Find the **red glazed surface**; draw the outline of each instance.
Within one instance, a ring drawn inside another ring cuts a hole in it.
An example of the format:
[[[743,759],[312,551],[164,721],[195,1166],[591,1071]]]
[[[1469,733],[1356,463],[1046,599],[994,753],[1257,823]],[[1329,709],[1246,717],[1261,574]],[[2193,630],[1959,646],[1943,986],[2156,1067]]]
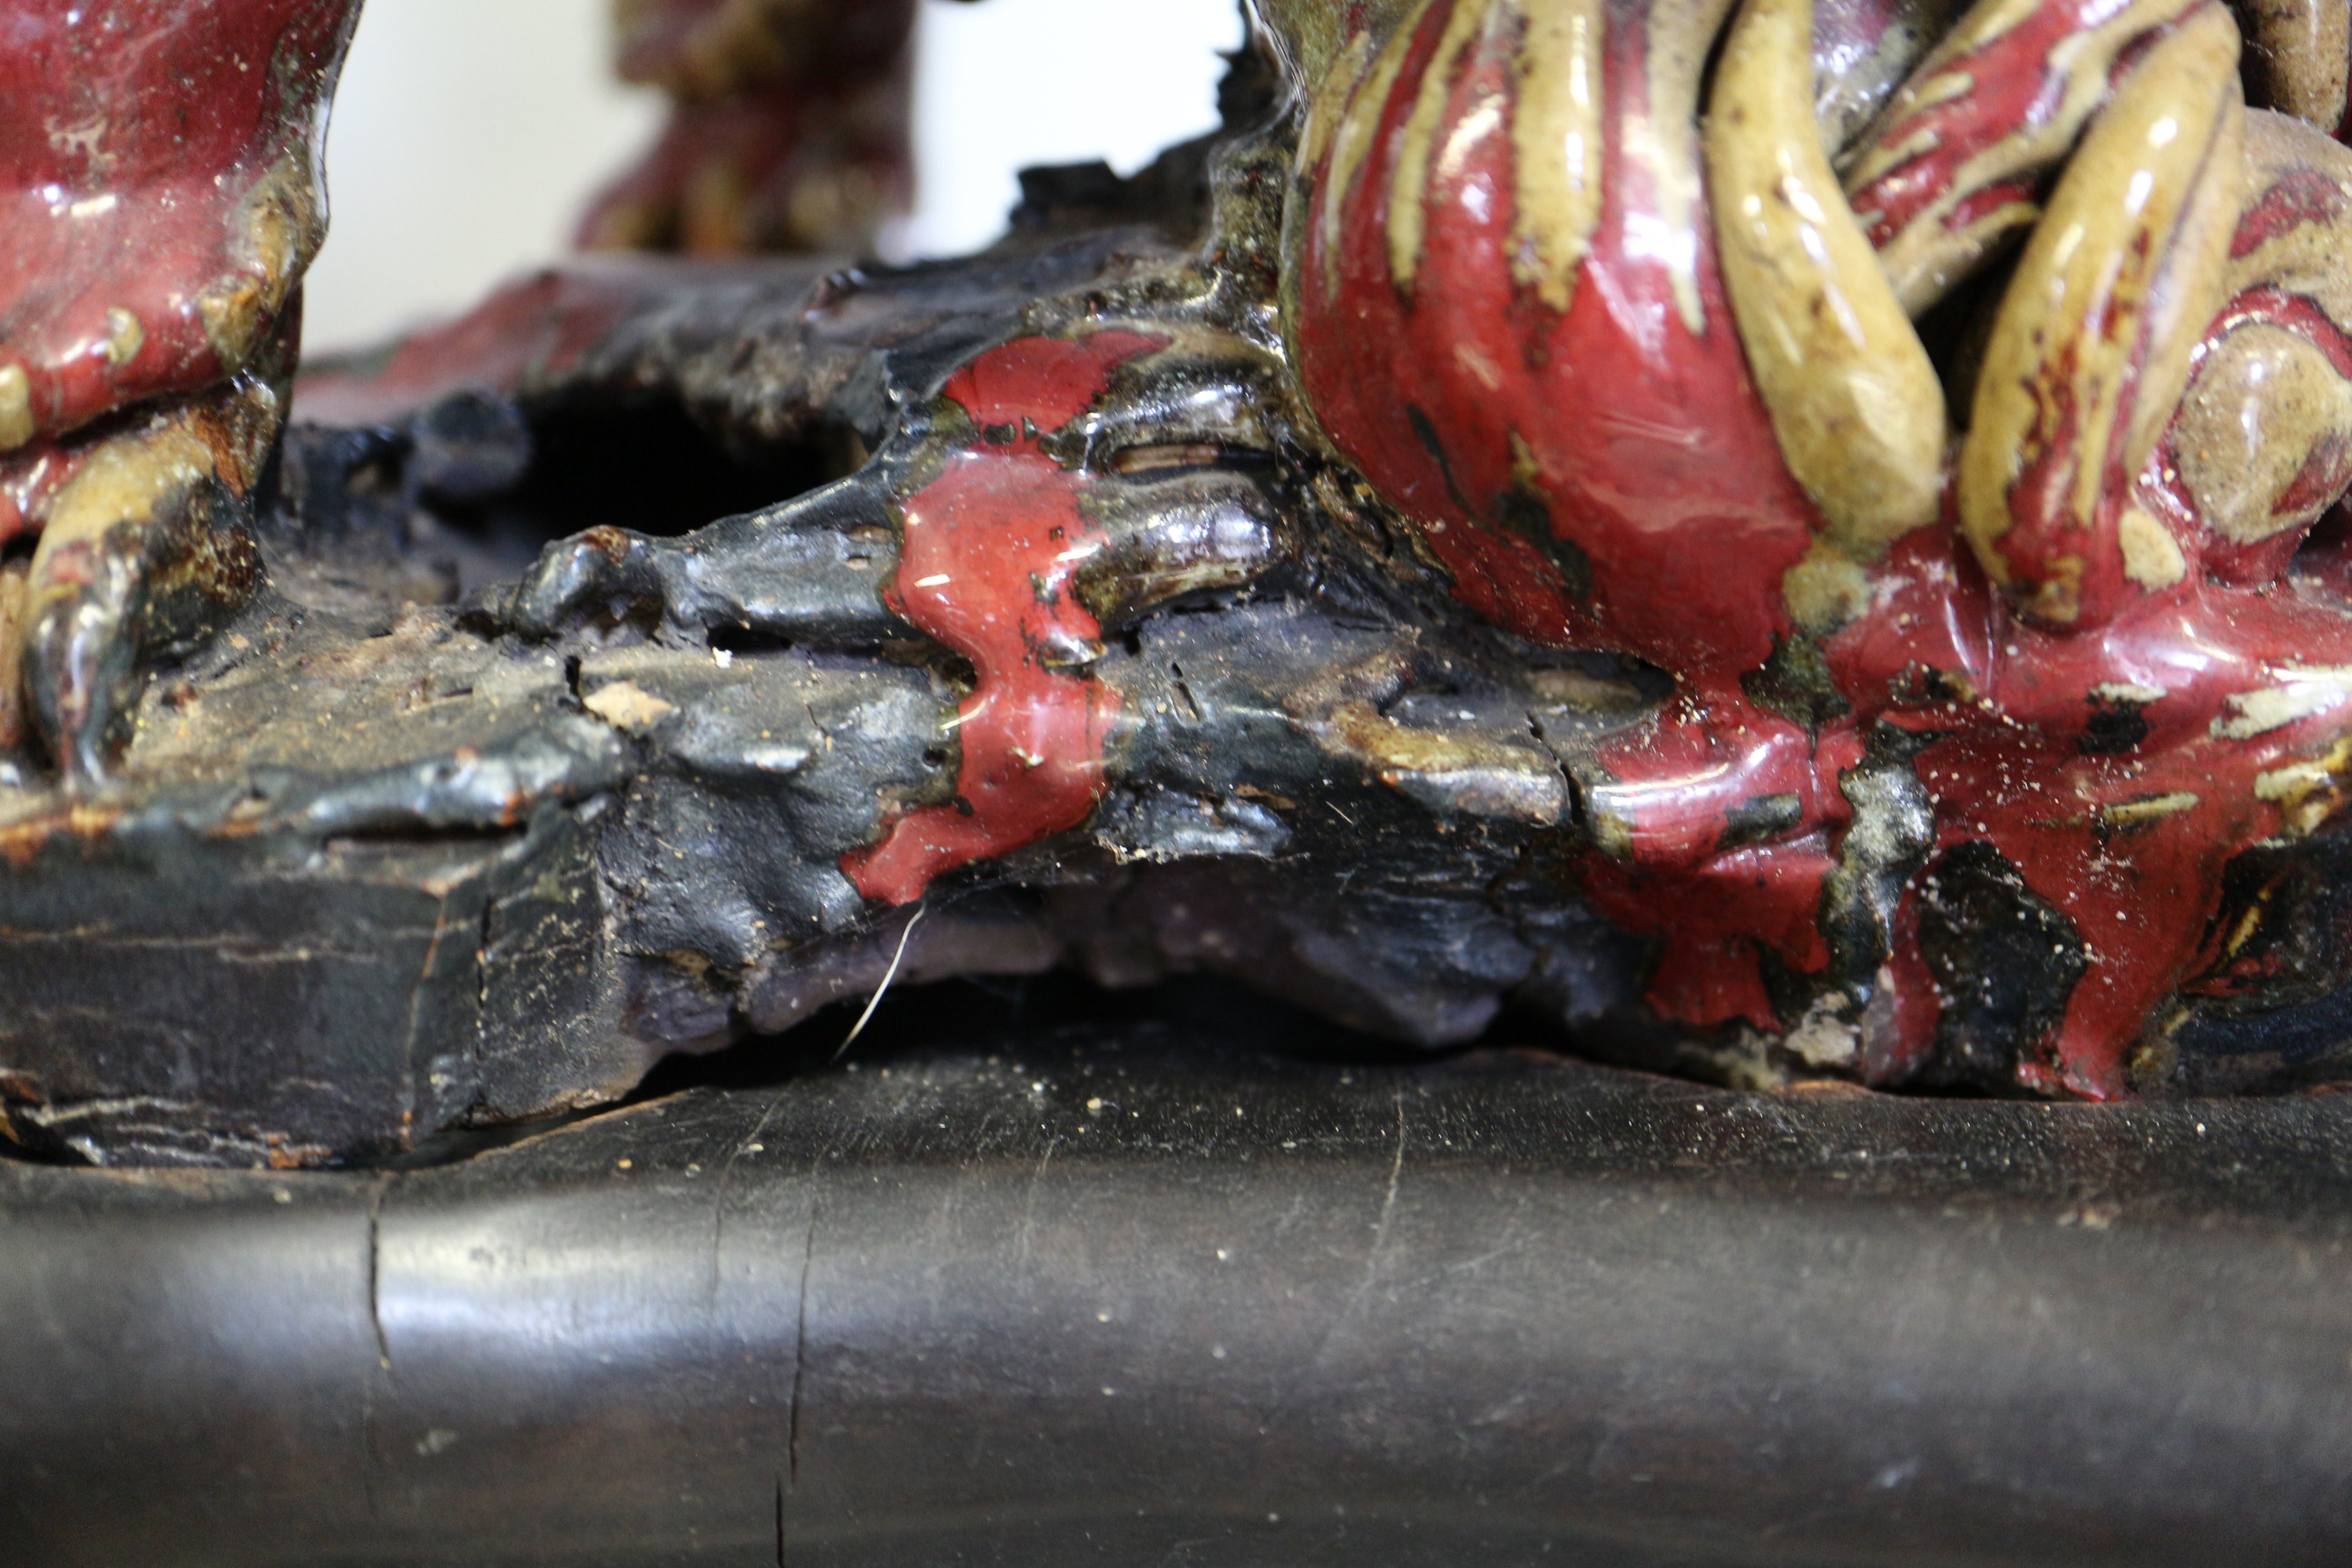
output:
[[[1023,847],[1086,820],[1105,790],[1105,746],[1118,694],[1084,669],[1101,628],[1072,592],[1075,574],[1107,542],[1079,507],[1086,476],[1065,468],[1039,443],[1086,411],[1118,365],[1166,346],[1166,338],[1108,330],[1074,339],[1023,338],[987,352],[954,374],[940,394],[971,425],[933,480],[903,502],[901,561],[885,597],[893,611],[971,661],[978,683],[960,707],[954,732],[961,756],[953,804],[918,807],[891,823],[877,844],[845,856],[842,868],[863,895],[894,904],[919,899],[938,875]]]
[[[1616,921],[1663,942],[1650,1000],[1676,1020],[1781,1029],[1759,965],[1765,952],[1801,974],[1824,970],[1823,895],[1854,812],[1842,791],[1880,722],[1934,737],[1914,765],[1934,803],[1936,854],[1973,839],[1991,843],[2079,932],[2089,964],[2054,1035],[2020,1068],[2030,1085],[2104,1098],[2126,1091],[2127,1059],[2151,1011],[2221,953],[2208,934],[2230,858],[2333,805],[2324,761],[2345,727],[2338,667],[2352,663],[2352,627],[2336,594],[2278,580],[2301,532],[2249,552],[2205,531],[2160,450],[2133,493],[2174,532],[2189,569],[2174,587],[2136,594],[2105,625],[2056,633],[2023,623],[1990,587],[1949,519],[1904,539],[1876,569],[1867,607],[1821,645],[1843,713],[1820,713],[1816,729],[1760,707],[1743,684],[1796,631],[1781,581],[1823,525],[1784,467],[1733,331],[1704,205],[1684,225],[1638,150],[1657,143],[1696,170],[1695,127],[1649,112],[1654,8],[1622,0],[1606,7],[1601,208],[1565,311],[1513,275],[1515,69],[1507,49],[1470,46],[1450,82],[1428,79],[1454,6],[1442,0],[1424,12],[1359,172],[1316,167],[1293,331],[1307,392],[1333,440],[1419,527],[1466,605],[1533,642],[1631,653],[1674,674],[1679,697],[1651,726],[1611,746],[1587,800],[1612,829],[1584,860],[1585,890]],[[1874,1081],[1898,1080],[1931,1049],[1941,1002],[1917,949],[1916,910],[1933,856],[1906,890],[1879,985],[1893,1005],[1857,1064]],[[1440,91],[1414,276],[1401,282],[1391,260],[1397,168],[1428,93]],[[2006,88],[1946,108],[1948,146],[1964,153],[2041,110]],[[2337,199],[2294,185],[2250,202],[2241,253]],[[1889,221],[1930,201],[1953,160],[1928,159],[1892,175],[1872,200]],[[2232,309],[2266,311],[2345,363],[2343,336],[2315,310],[2248,293]],[[1739,844],[1730,808],[1773,795],[1795,798],[1794,823],[1763,844]],[[2093,726],[2129,691],[2150,695],[2137,747],[2107,752]],[[2013,47],[2048,48],[2021,28]]]

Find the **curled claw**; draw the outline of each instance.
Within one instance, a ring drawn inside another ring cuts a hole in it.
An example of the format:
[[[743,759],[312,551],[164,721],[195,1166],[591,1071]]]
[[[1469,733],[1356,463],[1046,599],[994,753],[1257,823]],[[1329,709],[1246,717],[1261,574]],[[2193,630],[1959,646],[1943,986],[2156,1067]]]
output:
[[[1725,285],[1753,375],[1788,467],[1828,521],[1832,545],[1851,560],[1874,559],[1895,538],[1937,518],[1946,437],[1946,405],[1937,373],[1841,192],[1822,149],[1812,100],[1811,0],[1748,0],[1729,35],[1713,89],[1705,145]]]
[[[2037,218],[2040,183],[2069,154],[2086,124],[2109,97],[2119,59],[2210,0],[2136,0],[2117,10],[2101,0],[1979,0],[1926,58],[1843,160],[1846,190],[1906,308],[1916,316],[1937,301]]]
[[[277,399],[267,388],[247,382],[226,394],[157,415],[141,428],[109,437],[88,448],[47,506],[47,521],[25,581],[16,632],[29,716],[70,786],[100,784],[127,731],[141,691],[142,661],[158,655],[186,652],[225,623],[259,584],[261,570],[249,494],[275,428]]]
[[[899,504],[901,550],[885,597],[904,622],[969,659],[978,679],[952,723],[960,755],[954,804],[923,805],[889,822],[877,842],[843,857],[842,870],[866,897],[896,905],[919,898],[936,877],[1075,826],[1090,816],[1107,786],[1111,725],[1119,710],[1119,694],[1092,674],[1102,625],[1084,601],[1079,574],[1109,543],[1107,532],[1084,507],[1085,478],[1060,466],[1043,442],[1076,429],[1123,366],[1169,348],[1170,336],[1110,328],[1067,338],[1024,337],[985,352],[950,376],[940,399],[959,410],[965,438]]]
[[[506,595],[498,616],[509,629],[526,637],[550,639],[598,615],[615,621],[630,619],[647,610],[659,616],[667,607],[655,540],[618,528],[598,527],[550,544]]]
[[[2242,104],[2237,76],[2238,34],[2225,11],[2209,6],[2168,37],[2135,68],[2084,141],[2027,247],[1993,324],[1957,479],[1960,524],[1984,569],[2033,618],[2059,627],[2103,622],[2137,590],[2168,586],[2185,574],[2181,552],[2162,526],[2130,502],[2131,488],[2187,386],[2194,348],[2222,302],[2231,242],[2244,178]]]

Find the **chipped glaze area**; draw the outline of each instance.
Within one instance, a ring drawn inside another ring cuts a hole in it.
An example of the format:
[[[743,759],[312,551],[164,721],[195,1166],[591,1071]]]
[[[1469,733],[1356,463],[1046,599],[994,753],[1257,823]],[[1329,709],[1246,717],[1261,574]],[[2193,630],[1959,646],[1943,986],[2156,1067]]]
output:
[[[2224,529],[2168,438],[2130,468],[2119,436],[2097,451],[2054,454],[2091,479],[2116,565],[2082,624],[2034,620],[1985,574],[1953,506],[1877,557],[1822,562],[1822,512],[1792,479],[1741,353],[1706,212],[1683,201],[1698,178],[1692,103],[1716,17],[1702,8],[1610,5],[1601,79],[1604,196],[1565,309],[1515,275],[1514,219],[1531,181],[1511,128],[1529,83],[1509,0],[1434,0],[1378,48],[1339,51],[1306,136],[1294,342],[1307,391],[1333,441],[1411,518],[1468,607],[1535,643],[1627,652],[1675,674],[1678,699],[1580,781],[1594,847],[1582,858],[1584,890],[1614,921],[1659,942],[1650,1001],[1686,1024],[1796,1030],[1777,1001],[1830,978],[1829,916],[1842,874],[1874,854],[1897,888],[1845,1012],[1855,1067],[1869,1081],[1898,1082],[1933,1051],[1946,996],[1921,946],[1921,904],[1966,846],[1990,846],[2079,943],[2082,972],[2051,1031],[2018,1065],[2023,1087],[2103,1098],[2126,1092],[2130,1056],[2151,1016],[2174,991],[2231,985],[2232,932],[2212,931],[2224,866],[2252,845],[2315,830],[2344,797],[2352,638],[2333,557],[2296,547],[2346,480],[2347,436],[2332,410],[2276,416],[2263,437],[2309,446],[2263,519]],[[2186,7],[1979,6],[2003,27],[1960,26],[1880,117],[1914,156],[1864,158],[1864,227],[1883,247],[1927,234],[1940,294],[1997,228],[2032,220],[2049,163],[2138,60],[2189,55],[2143,47],[2171,35]],[[2167,353],[2186,365],[2190,406],[2218,348],[2252,321],[2292,336],[2334,377],[2347,370],[2342,294],[2297,270],[2293,239],[2340,246],[2352,161],[2278,116],[2256,116],[2255,146],[2294,143],[2250,177],[2219,320],[2205,311],[2131,349],[2129,372]],[[1922,819],[1882,816],[1864,845],[1856,805],[1888,756]],[[2118,320],[2181,313],[2160,264]],[[2090,231],[2126,261],[2176,241],[2186,222],[2158,235]],[[2194,90],[2159,76],[2138,87],[2198,126]],[[2015,53],[2016,71],[1967,74]],[[1398,266],[1400,214],[1412,258]]]
[[[978,679],[952,721],[961,758],[952,804],[920,806],[891,820],[877,845],[845,855],[842,868],[863,895],[895,905],[915,900],[942,873],[1029,845],[1087,819],[1106,789],[1105,752],[1118,697],[1087,668],[1099,653],[1100,625],[1073,592],[1076,574],[1108,541],[1079,507],[1086,479],[1050,456],[1040,442],[1076,418],[1105,391],[1116,368],[1168,345],[1168,337],[1112,330],[1070,339],[1024,337],[984,353],[950,376],[940,395],[968,428],[936,476],[901,504],[901,560],[884,597],[892,611],[970,660]]]

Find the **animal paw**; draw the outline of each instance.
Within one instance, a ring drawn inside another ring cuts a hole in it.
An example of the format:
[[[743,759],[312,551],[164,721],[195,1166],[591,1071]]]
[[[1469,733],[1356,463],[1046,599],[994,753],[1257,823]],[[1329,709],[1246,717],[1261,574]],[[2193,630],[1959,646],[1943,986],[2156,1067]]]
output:
[[[356,0],[226,0],[192,5],[129,0],[109,8],[17,7],[0,64],[0,538],[39,532],[28,566],[5,573],[9,615],[0,674],[25,708],[0,713],[11,742],[29,725],[72,785],[99,782],[123,736],[149,660],[194,645],[258,585],[259,565],[251,523],[253,492],[283,417],[283,384],[293,357],[299,277],[324,234],[318,130],[356,10]]]
[[[262,568],[253,521],[253,493],[279,422],[278,394],[257,376],[243,375],[224,386],[38,455],[41,533],[26,571],[9,580],[15,611],[0,668],[16,667],[24,704],[18,728],[28,727],[72,788],[100,784],[127,735],[149,668],[156,658],[190,653],[242,607],[260,584]]]

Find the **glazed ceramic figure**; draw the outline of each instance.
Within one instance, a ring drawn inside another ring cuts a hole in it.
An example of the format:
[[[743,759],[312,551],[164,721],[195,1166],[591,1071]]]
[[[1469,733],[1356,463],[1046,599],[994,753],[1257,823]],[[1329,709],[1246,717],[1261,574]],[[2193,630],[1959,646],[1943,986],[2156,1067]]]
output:
[[[370,515],[530,508],[585,416],[673,485],[690,480],[650,409],[699,422],[735,457],[816,465],[749,510],[677,538],[603,526],[552,544],[518,582],[338,641],[330,613],[257,607],[244,666],[183,682],[109,809],[149,800],[208,855],[273,855],[377,889],[347,832],[530,832],[514,857],[565,852],[596,868],[540,926],[592,1035],[625,1058],[782,1026],[884,977],[1074,962],[1113,982],[1220,969],[1360,1026],[1433,1044],[1473,1037],[1511,1000],[1568,1022],[1589,1047],[1748,1079],[1828,1072],[1870,1083],[2091,1096],[2272,1087],[2345,1074],[2345,849],[2333,827],[2352,766],[2352,353],[2341,15],[2199,3],[1460,0],[1351,5],[1270,3],[1225,94],[1226,128],[1124,182],[1096,169],[1037,176],[1005,246],[965,263],[837,272],[584,265],[518,284],[459,323],[304,382],[311,433],[287,450],[286,581]],[[786,80],[778,61],[848,47],[849,11],[677,4],[632,14],[664,79],[738,104]],[[698,223],[767,244],[802,172],[855,164],[691,153],[603,209],[624,238],[674,240]],[[29,865],[101,852],[117,820],[34,789],[10,796],[0,847]],[[632,1070],[556,1051],[431,1116],[486,1115],[612,1092]],[[430,929],[482,931],[475,1008],[494,1010],[519,944],[434,872]],[[319,753],[317,668],[367,724],[347,764]],[[210,418],[262,393],[219,357],[184,383]],[[52,725],[83,779],[106,755],[70,712]],[[866,63],[896,71],[903,12],[882,6]],[[45,665],[27,677],[37,712],[67,711]],[[79,417],[163,393],[118,387]]]
[[[140,665],[200,638],[247,600],[257,581],[250,499],[283,417],[282,398],[299,334],[299,279],[324,235],[323,121],[359,0],[17,0],[0,9],[0,180],[14,214],[0,237],[0,537],[37,531],[44,541],[26,568],[0,572],[0,737],[14,744],[26,721],[68,779],[101,779],[141,688]],[[906,89],[911,0],[844,5],[746,0],[630,0],[620,6],[622,74],[665,87],[678,101],[671,125],[644,166],[601,199],[583,231],[587,243],[722,251],[862,247],[908,196]]]
[[[1292,105],[1253,145],[1280,147],[1293,173],[1278,197],[1229,195],[1206,254],[1230,275],[1250,233],[1280,231],[1267,329],[1296,378],[1291,421],[1365,481],[1407,537],[1402,576],[1433,571],[1461,608],[1529,649],[1607,653],[1670,678],[1675,697],[1645,721],[1564,752],[1583,844],[1568,876],[1592,909],[1654,943],[1646,1001],[1675,1025],[1798,1041],[1804,1061],[1891,1083],[1950,1069],[1984,958],[1955,955],[1956,908],[1992,909],[2033,952],[2026,1005],[1997,1008],[2021,1086],[2102,1096],[2123,1092],[2150,1022],[2189,979],[2224,989],[2254,926],[2216,931],[2227,867],[2322,826],[2335,807],[2352,647],[2331,537],[2308,538],[2352,479],[2352,403],[2336,256],[2352,157],[2307,121],[2243,103],[2239,26],[2219,5],[1837,8],[1431,0],[1411,6],[1270,8]],[[1119,778],[1118,692],[1100,677],[1104,630],[1067,587],[1105,541],[1066,510],[1084,415],[1168,342],[1144,313],[1097,300],[1070,327],[991,351],[944,383],[946,466],[891,503],[906,556],[883,597],[893,613],[971,663],[954,801],[895,815],[841,867],[869,899],[913,901],[940,876],[1077,827]],[[1318,740],[1389,777],[1464,772],[1461,751],[1397,725],[1378,679],[1310,721]],[[540,577],[533,626],[611,581],[588,552]],[[1826,97],[1814,89],[1821,58],[1845,62]]]
[[[2111,1093],[2143,1022],[2207,942],[2222,864],[2252,845],[2314,830],[2334,808],[2351,643],[2329,549],[2305,542],[2352,479],[2352,397],[2341,244],[2352,161],[2329,136],[2343,118],[2343,59],[2293,37],[2296,18],[2258,15],[2273,110],[2244,107],[2238,23],[2218,4],[1812,9],[1781,0],[1647,6],[1434,0],[1321,35],[1301,51],[1310,98],[1292,208],[1291,338],[1307,393],[1330,438],[1412,519],[1466,605],[1535,644],[1622,649],[1675,674],[1683,701],[1601,757],[1585,788],[1595,846],[1585,888],[1619,921],[1665,942],[1652,999],[1687,1022],[1783,1027],[1757,963],[1816,973],[1857,768],[1873,749],[1900,749],[1918,786],[1876,971],[1813,999],[1807,1018],[1889,1073],[1929,1049],[1939,985],[1919,950],[1914,901],[1948,868],[2000,866],[2079,932],[2084,951],[2046,1071],[2077,1091]],[[1817,56],[1864,62],[1817,95]]]

